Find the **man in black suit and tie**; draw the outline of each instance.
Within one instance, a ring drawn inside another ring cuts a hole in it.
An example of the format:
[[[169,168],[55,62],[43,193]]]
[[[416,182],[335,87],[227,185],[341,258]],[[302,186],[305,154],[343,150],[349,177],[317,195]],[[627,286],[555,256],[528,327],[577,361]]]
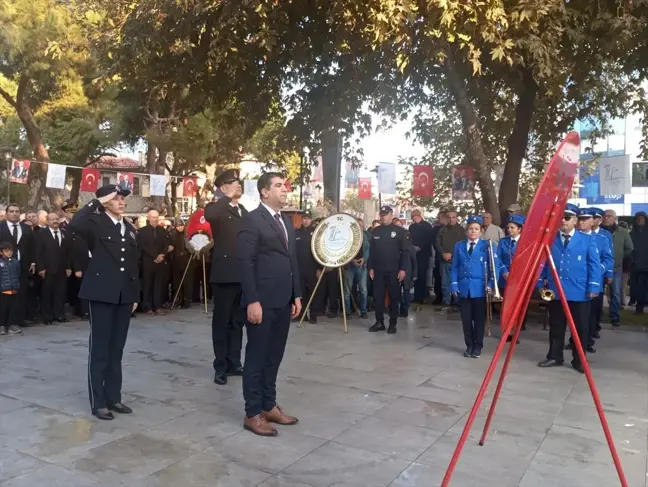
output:
[[[147,213],[148,224],[137,232],[138,243],[141,248],[143,300],[143,310],[150,316],[167,314],[162,308],[166,281],[168,263],[167,262],[167,254],[170,250],[170,236],[164,227],[160,225],[159,212],[152,210]]]
[[[27,314],[27,307],[32,307],[33,314],[35,314],[36,302],[32,303],[27,300],[29,276],[35,274],[36,267],[35,254],[35,240],[33,230],[27,225],[20,222],[20,215],[21,211],[18,205],[14,204],[8,204],[6,211],[6,221],[0,223],[0,241],[13,243],[15,251],[14,256],[19,260],[21,265],[20,288],[17,299],[19,303],[17,307],[17,325],[23,325]]]
[[[243,391],[246,413],[244,420],[244,428],[260,436],[276,436],[279,432],[268,423],[287,425],[297,424],[298,419],[285,414],[276,404],[276,381],[279,367],[283,357],[291,320],[301,313],[301,295],[296,248],[295,232],[291,223],[279,213],[286,201],[287,193],[283,176],[278,173],[268,172],[259,177],[257,185],[261,200],[260,206],[243,218],[237,238],[237,245],[242,291],[242,302],[247,310],[247,343],[243,379]]]
[[[238,171],[229,169],[219,175],[215,182],[215,187],[221,190],[224,196],[206,206],[204,216],[211,227],[214,245],[212,252],[210,280],[214,302],[214,308],[212,322],[212,336],[214,355],[213,365],[215,373],[214,382],[219,385],[227,384],[227,375],[242,375],[241,356],[243,329],[245,321],[245,312],[241,304],[241,290],[239,266],[237,258],[237,235],[242,219],[249,213],[239,202],[242,192],[242,187]]]
[[[66,293],[66,280],[71,274],[70,254],[68,240],[59,227],[60,221],[59,217],[55,212],[47,215],[47,228],[38,232],[36,236],[36,270],[42,280],[41,289],[41,311],[45,325],[50,325],[55,321],[62,322],[66,321],[64,306]]]

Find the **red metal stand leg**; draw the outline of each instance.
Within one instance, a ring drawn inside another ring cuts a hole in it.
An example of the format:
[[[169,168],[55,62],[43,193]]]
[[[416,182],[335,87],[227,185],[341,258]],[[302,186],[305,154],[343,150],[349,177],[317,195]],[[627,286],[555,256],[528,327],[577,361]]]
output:
[[[505,378],[507,373],[508,367],[511,361],[520,333],[521,333],[522,323],[528,307],[528,300],[525,300],[520,307],[520,311],[515,311],[514,314],[517,325],[515,328],[515,332],[505,359],[498,382],[489,410],[479,443],[480,447],[484,445],[488,431],[490,427]],[[510,332],[508,333],[503,333],[501,340],[505,341]]]
[[[572,337],[573,344],[576,348],[579,358],[584,369],[587,380],[595,405],[619,478],[622,487],[627,487],[628,485],[609,427],[600,398],[599,394],[594,381],[589,364],[586,358],[579,335],[569,308],[560,279],[548,245],[544,250],[547,256],[548,264],[553,276],[564,313],[568,323]]]

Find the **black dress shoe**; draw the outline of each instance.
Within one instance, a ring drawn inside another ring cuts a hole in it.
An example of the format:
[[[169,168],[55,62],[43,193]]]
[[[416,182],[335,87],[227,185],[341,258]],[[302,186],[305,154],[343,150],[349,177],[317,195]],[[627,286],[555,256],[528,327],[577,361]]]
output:
[[[572,367],[577,371],[583,374],[585,373],[585,371],[583,365],[579,363],[572,362]]]
[[[594,339],[600,339],[600,333],[597,331],[593,336]]]
[[[390,324],[387,331],[388,334],[396,334],[397,332],[397,328],[396,324]]]
[[[508,343],[512,342],[513,336],[511,335],[509,335],[506,340],[507,344]],[[519,338],[516,342],[516,344],[520,344]]]
[[[469,358],[472,356],[472,350],[470,349],[466,349],[466,351],[464,353],[464,357]]]
[[[399,315],[399,317],[403,318],[407,318],[408,316],[408,312],[401,312]]]
[[[588,353],[596,353],[596,349],[592,346],[588,346],[586,350],[587,350]]]
[[[383,322],[376,322],[373,326],[369,328],[370,333],[371,332],[375,332],[384,331],[386,328]]]
[[[214,378],[214,383],[218,385],[223,385],[227,384],[227,377],[226,373],[220,373],[216,372]]]
[[[134,411],[131,408],[120,403],[115,404],[108,407],[109,410],[114,411],[121,414],[130,414]]]
[[[68,321],[67,318],[63,317],[59,317],[61,318],[56,318],[56,321],[60,323],[66,323]]]
[[[471,357],[474,358],[480,358],[481,354],[481,351],[479,350],[473,350],[471,354]]]
[[[547,359],[538,363],[538,367],[545,368],[551,367],[562,366],[564,362],[551,359]]]
[[[99,409],[97,410],[93,410],[92,413],[94,416],[101,420],[113,420],[114,416],[110,411],[106,410]]]
[[[243,367],[239,367],[241,366],[237,367],[236,367],[228,369],[227,374],[229,376],[242,376],[243,374]]]

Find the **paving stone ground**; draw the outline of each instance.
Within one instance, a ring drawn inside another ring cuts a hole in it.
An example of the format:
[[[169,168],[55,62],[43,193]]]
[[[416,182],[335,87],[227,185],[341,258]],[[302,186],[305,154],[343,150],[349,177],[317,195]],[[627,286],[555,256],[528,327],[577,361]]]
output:
[[[344,335],[341,320],[320,320],[320,324],[299,329],[293,326],[278,385],[281,407],[300,418],[299,426],[281,427],[279,438],[259,438],[241,429],[243,413],[240,377],[219,388],[212,383],[210,319],[197,308],[155,319],[140,317],[133,321],[124,358],[124,400],[136,413],[103,423],[90,416],[86,388],[88,324],[80,323],[26,329],[24,337],[0,337],[0,487],[96,487],[100,486],[175,487],[438,487],[496,345],[495,338],[487,339],[482,359],[464,359],[460,322],[426,310],[411,316],[395,336],[367,333],[370,322],[355,317]],[[483,407],[451,482],[452,487],[613,487],[619,484],[584,376],[567,367],[542,370],[535,365],[546,353],[547,333],[535,325],[524,332],[485,447],[476,445],[486,415]],[[648,334],[605,329],[596,354],[591,356],[592,367],[630,487],[646,487],[648,435]]]

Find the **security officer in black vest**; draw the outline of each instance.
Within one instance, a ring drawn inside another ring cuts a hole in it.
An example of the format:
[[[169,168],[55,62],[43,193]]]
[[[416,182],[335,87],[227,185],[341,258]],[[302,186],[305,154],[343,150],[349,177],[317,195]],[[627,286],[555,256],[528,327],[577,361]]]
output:
[[[213,364],[215,373],[214,382],[219,385],[227,384],[227,376],[242,376],[241,351],[242,345],[243,327],[246,321],[246,312],[241,305],[241,291],[239,262],[237,257],[236,240],[241,221],[249,212],[239,202],[242,192],[242,185],[237,170],[231,169],[223,172],[215,179],[215,189],[220,189],[224,195],[214,202],[209,203],[205,208],[204,216],[211,227],[214,244],[212,256],[210,280],[214,302],[214,308],[212,322],[212,339],[215,358]]]
[[[300,275],[301,290],[303,295],[302,302],[308,303],[316,285],[318,274],[321,271],[322,267],[314,258],[311,248],[312,237],[316,226],[314,222],[310,211],[305,211],[302,215],[302,226],[295,231],[296,241],[296,249]],[[312,302],[309,314],[309,321],[312,325],[317,323],[317,316]],[[299,321],[301,317],[297,317],[294,321]]]
[[[89,317],[91,329],[89,348],[88,384],[92,413],[98,418],[104,420],[115,419],[111,411],[127,414],[133,411],[121,402],[122,371],[121,362],[130,322],[131,314],[136,308],[140,297],[139,264],[139,251],[134,227],[122,217],[125,207],[125,197],[131,193],[117,185],[105,185],[97,190],[96,198],[78,211],[70,224],[71,229],[83,236],[92,255],[81,285],[79,297],[88,301]]]
[[[372,233],[370,244],[370,251],[368,264],[369,276],[373,281],[374,303],[375,308],[376,322],[368,331],[376,332],[385,330],[384,320],[385,298],[386,289],[390,300],[390,317],[388,333],[392,334],[396,333],[396,329],[400,299],[400,284],[405,278],[406,274],[405,269],[410,256],[405,243],[406,233],[404,229],[393,224],[394,217],[392,208],[388,206],[383,206],[380,211],[381,223]]]

